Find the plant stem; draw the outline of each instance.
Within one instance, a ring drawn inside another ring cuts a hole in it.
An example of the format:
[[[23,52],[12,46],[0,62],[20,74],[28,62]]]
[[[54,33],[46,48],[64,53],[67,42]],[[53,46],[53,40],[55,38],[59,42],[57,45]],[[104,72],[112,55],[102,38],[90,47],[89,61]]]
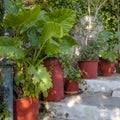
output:
[[[44,41],[38,52],[34,58],[34,64],[36,62],[38,58],[41,53],[42,49],[43,50],[45,43],[46,45],[47,40],[44,40]]]

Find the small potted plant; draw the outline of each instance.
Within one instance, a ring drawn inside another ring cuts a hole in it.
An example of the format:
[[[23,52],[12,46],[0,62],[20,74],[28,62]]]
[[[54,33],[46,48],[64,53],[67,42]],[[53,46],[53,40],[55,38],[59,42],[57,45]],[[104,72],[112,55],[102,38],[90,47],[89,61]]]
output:
[[[81,47],[79,50],[79,61],[78,61],[80,69],[81,69],[82,74],[82,78],[86,79],[90,79],[95,78],[98,76],[98,70],[97,72],[98,68],[99,54],[101,47],[101,42],[96,40],[89,40],[87,44],[85,44],[82,46]]]
[[[62,54],[61,53],[60,58],[62,65],[64,77],[65,79],[64,78],[65,82],[64,80],[65,86],[65,93],[68,94],[75,94],[81,92],[79,88],[79,83],[81,84],[85,84],[85,82],[81,77],[81,72],[79,68],[78,69],[78,65],[76,61],[76,56],[74,55]]]
[[[120,49],[120,47],[119,40],[118,40],[120,37],[119,33],[120,34],[119,32],[112,33],[114,32],[103,30],[105,31],[103,31],[99,34],[99,38],[105,42],[103,42],[104,44],[102,46],[103,49],[100,51],[100,62],[99,67],[102,75],[105,76],[111,76],[115,66],[114,65],[115,60],[117,59],[119,55],[117,51]]]

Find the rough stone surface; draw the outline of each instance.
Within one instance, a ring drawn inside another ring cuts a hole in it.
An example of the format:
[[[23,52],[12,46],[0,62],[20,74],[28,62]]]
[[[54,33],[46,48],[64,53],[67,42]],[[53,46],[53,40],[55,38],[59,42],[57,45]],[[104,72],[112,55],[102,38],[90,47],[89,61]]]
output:
[[[88,85],[88,90],[92,92],[111,92],[117,89],[120,89],[120,74],[114,74],[111,76],[107,77],[103,77],[101,76],[95,79],[85,79]],[[83,88],[85,87],[80,85],[80,88],[85,89]]]
[[[113,97],[120,97],[120,89],[117,89],[113,91],[112,96]]]
[[[49,115],[43,116],[45,117],[41,120],[120,120],[120,76],[119,74],[115,74],[115,75],[108,77],[99,77],[95,79],[91,80],[86,80],[89,86],[89,90],[81,94],[80,93],[76,95],[66,95],[65,98],[57,102],[49,102],[47,103],[47,107],[48,111],[50,111]]]
[[[119,105],[120,98],[112,97],[110,93],[93,93],[95,94],[89,93],[82,93],[84,94],[80,94],[71,96],[66,96],[65,99],[62,100],[58,102],[48,102],[47,107],[50,112],[51,110],[51,115],[48,115],[50,116],[43,119],[44,120],[120,120],[120,103]]]

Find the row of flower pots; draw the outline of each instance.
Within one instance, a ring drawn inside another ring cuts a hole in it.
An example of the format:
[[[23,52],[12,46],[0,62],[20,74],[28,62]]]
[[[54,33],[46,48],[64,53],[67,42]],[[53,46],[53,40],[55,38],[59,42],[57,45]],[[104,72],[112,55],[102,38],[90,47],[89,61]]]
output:
[[[79,93],[79,83],[76,81],[72,80],[68,80],[64,79],[63,74],[62,67],[60,62],[59,59],[55,58],[49,58],[44,61],[44,64],[47,69],[51,74],[53,87],[47,90],[48,94],[48,96],[43,98],[44,101],[58,101],[64,98],[64,93],[68,94],[72,94]],[[39,112],[39,99],[33,98],[23,98],[23,100],[21,100],[19,99],[14,101],[14,111],[15,115],[14,116],[15,120],[25,120],[27,119],[32,120],[36,120],[38,116]],[[105,60],[101,59],[98,61],[79,61],[78,63],[80,68],[82,72],[82,77],[85,79],[97,78],[98,74],[98,66],[103,76],[110,76],[112,73],[114,67],[114,63],[113,62],[109,62]],[[108,71],[104,73],[104,70],[106,70]],[[103,66],[104,68],[101,67]]]
[[[97,78],[98,74],[102,75],[103,76],[111,76],[113,72],[114,68],[114,62],[111,62],[107,60],[105,60],[101,58],[99,60],[95,60],[89,61],[91,60],[87,61],[79,61],[79,67],[81,68],[82,72],[82,76],[84,79],[88,79]],[[99,74],[98,72],[99,70]]]

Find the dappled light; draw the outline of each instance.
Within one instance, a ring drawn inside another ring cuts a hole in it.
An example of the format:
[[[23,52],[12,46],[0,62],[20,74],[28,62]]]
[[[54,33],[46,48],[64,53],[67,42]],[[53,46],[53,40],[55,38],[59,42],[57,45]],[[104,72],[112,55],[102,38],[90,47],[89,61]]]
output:
[[[82,103],[82,98],[79,96],[74,96],[73,98],[68,101],[67,106],[71,108],[72,107],[77,103],[80,103],[78,104]]]
[[[113,111],[114,114],[111,116],[111,120],[120,120],[120,108],[115,108]]]

